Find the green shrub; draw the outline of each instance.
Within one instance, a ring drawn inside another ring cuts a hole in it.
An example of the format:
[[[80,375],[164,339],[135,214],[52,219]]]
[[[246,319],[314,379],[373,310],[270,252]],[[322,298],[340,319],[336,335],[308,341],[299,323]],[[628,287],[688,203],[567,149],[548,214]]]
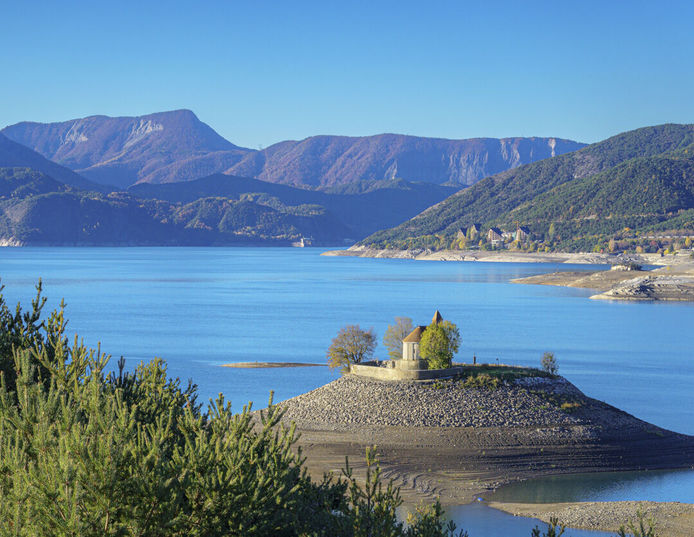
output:
[[[346,537],[388,536],[429,537],[453,536],[455,531],[441,522],[442,511],[437,502],[409,528],[397,520],[394,512],[401,504],[399,492],[392,482],[384,484],[373,449],[366,452],[366,482],[357,482],[348,464],[341,477],[326,476],[318,483],[308,476],[301,451],[295,448],[295,427],[282,425],[282,410],[270,402],[267,410],[252,414],[250,403],[237,415],[221,394],[204,412],[197,402],[197,387],[190,382],[184,389],[178,379],[169,379],[163,360],[140,364],[134,372],[126,373],[121,359],[117,373],[105,373],[109,358],[99,350],[88,349],[76,339],[71,345],[67,342],[62,308],[39,323],[41,300],[25,317],[18,305],[16,316],[0,315],[0,338],[10,344],[12,384],[7,381],[5,370],[0,373],[0,514],[5,535],[20,537],[114,536],[191,537],[213,536]]]
[[[629,521],[626,526],[621,525],[617,533],[617,537],[659,537],[655,530],[655,522],[653,519],[645,517],[644,513],[637,511],[637,522]]]
[[[495,389],[499,387],[501,383],[501,381],[498,377],[494,377],[490,375],[485,373],[480,374],[467,377],[463,383],[464,388],[478,388]]]

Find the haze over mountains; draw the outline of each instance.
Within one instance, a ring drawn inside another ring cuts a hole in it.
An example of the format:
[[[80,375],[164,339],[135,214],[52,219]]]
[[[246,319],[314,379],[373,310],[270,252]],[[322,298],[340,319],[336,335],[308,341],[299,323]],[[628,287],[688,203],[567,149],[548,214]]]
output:
[[[279,142],[261,151],[238,147],[220,136],[187,109],[135,117],[94,116],[57,123],[21,122],[0,131],[9,138],[36,151],[45,157],[98,183],[126,188],[136,183],[165,183],[195,180],[215,173],[223,173],[308,188],[317,188],[367,181],[399,178],[411,181],[467,186],[486,176],[511,168],[578,149],[586,144],[555,138],[523,138],[451,140],[387,134],[361,137],[316,136],[300,141]]]

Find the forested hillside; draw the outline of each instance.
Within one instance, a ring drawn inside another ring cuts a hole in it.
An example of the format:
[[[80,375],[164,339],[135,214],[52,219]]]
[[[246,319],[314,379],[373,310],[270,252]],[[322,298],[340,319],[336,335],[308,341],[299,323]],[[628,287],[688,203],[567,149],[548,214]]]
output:
[[[0,241],[6,244],[35,244],[58,245],[68,244],[231,245],[258,244],[287,245],[305,238],[308,245],[336,245],[356,240],[378,229],[395,224],[449,195],[456,189],[437,185],[417,184],[398,180],[354,186],[355,193],[344,194],[316,192],[244,178],[219,174],[196,181],[163,185],[138,185],[129,192],[100,193],[75,189],[29,168],[0,168]]]
[[[535,239],[545,247],[564,249],[579,249],[592,248],[612,239],[626,239],[639,232],[673,229],[685,231],[694,229],[694,218],[688,215],[694,208],[694,125],[661,125],[627,132],[574,152],[524,166],[487,178],[434,206],[399,226],[373,234],[361,243],[374,246],[402,248],[412,246],[457,244],[456,239],[460,230],[467,231],[474,223],[482,240],[487,229],[493,226],[513,231],[519,226],[527,227]],[[475,246],[468,235],[465,246]]]

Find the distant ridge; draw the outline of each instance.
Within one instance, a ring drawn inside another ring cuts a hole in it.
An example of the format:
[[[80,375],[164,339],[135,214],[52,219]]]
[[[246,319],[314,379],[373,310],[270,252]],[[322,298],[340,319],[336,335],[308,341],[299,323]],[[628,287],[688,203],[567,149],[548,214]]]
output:
[[[355,184],[345,193],[313,191],[222,174],[184,183],[134,185],[128,192],[112,192],[107,195],[74,189],[40,172],[24,167],[0,168],[0,245],[289,245],[295,243],[307,245],[336,245],[354,241],[378,229],[391,226],[450,195],[455,188],[398,180]]]
[[[231,166],[251,150],[240,148],[229,142],[200,120],[190,110],[177,110],[136,117],[120,117],[94,116],[57,123],[43,123],[23,122],[5,128],[1,132],[13,140],[34,149],[45,157],[71,169],[99,183],[108,183],[124,188],[139,181],[148,182],[164,182],[197,178]]]
[[[37,171],[67,185],[80,189],[107,192],[113,190],[109,186],[92,182],[69,169],[47,159],[38,153],[25,146],[15,142],[0,134],[0,168],[29,168]]]
[[[284,141],[259,151],[236,146],[222,137],[187,109],[133,117],[94,116],[57,123],[22,122],[5,128],[1,132],[11,139],[35,150],[45,157],[71,169],[94,181],[126,188],[136,183],[164,183],[190,181],[217,173],[222,173],[312,189],[340,186],[356,182],[400,179],[462,187],[470,185],[488,175],[581,148],[585,144],[557,138],[483,138],[455,140],[388,134],[359,137],[333,136],[315,136],[299,141]]]
[[[286,141],[271,146],[261,151],[247,154],[241,161],[228,169],[228,173],[258,178],[262,180],[299,186],[322,187],[347,184],[356,180],[378,180],[400,178],[409,181],[420,181],[462,187],[471,185],[484,177],[521,165],[579,149],[586,144],[555,138],[480,138],[461,140],[429,138],[392,134],[382,134],[374,136],[356,137],[334,136],[316,136],[300,141]]]
[[[355,183],[325,191],[312,191],[285,185],[271,183],[245,177],[239,177],[222,174],[217,174],[185,183],[153,184],[136,184],[127,191],[138,198],[164,200],[176,203],[189,203],[202,198],[219,197],[237,199],[244,197],[269,205],[281,204],[290,206],[315,205],[326,209],[352,231],[346,238],[356,240],[376,231],[396,224],[454,193],[458,189],[447,186],[408,182],[400,179]]]

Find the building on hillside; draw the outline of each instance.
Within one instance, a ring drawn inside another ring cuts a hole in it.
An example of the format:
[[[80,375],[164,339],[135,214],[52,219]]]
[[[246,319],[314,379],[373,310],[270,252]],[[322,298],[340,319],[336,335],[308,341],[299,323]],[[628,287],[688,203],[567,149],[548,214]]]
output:
[[[502,232],[498,227],[493,227],[488,230],[487,236],[487,241],[490,242],[492,246],[498,246],[503,244],[503,239]]]
[[[463,228],[459,228],[456,234],[456,238],[457,240],[461,240],[466,238],[466,233],[464,229]]]
[[[509,239],[513,239],[515,236],[515,232],[505,231],[502,232],[502,237],[505,241]]]
[[[308,247],[313,246],[313,239],[309,237],[302,237],[297,241],[291,242],[291,246],[296,247]]]
[[[427,330],[427,325],[419,325],[405,338],[403,340],[402,360],[409,361],[418,361],[422,359],[419,353],[419,346],[423,333]],[[432,323],[439,324],[444,320],[437,309],[432,319]]]
[[[427,380],[452,377],[456,375],[460,375],[466,366],[460,365],[447,367],[440,369],[428,369],[428,360],[422,358],[420,354],[420,342],[429,326],[421,325],[416,327],[402,340],[402,358],[382,361],[376,360],[349,365],[349,372],[357,376],[373,378],[390,381],[396,381]],[[438,309],[432,319],[432,323],[439,324],[444,321]]]
[[[524,242],[530,239],[531,235],[530,231],[527,227],[521,226],[517,228],[515,236],[515,240],[519,241],[520,242]]]

